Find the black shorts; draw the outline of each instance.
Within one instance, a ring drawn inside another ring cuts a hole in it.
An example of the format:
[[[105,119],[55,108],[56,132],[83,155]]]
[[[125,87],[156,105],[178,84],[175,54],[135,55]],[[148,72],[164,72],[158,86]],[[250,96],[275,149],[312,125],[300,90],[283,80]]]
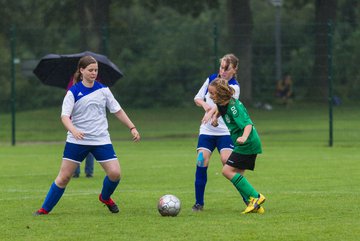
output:
[[[249,155],[232,152],[226,163],[226,164],[235,168],[240,169],[254,170],[255,166],[255,162],[256,160],[257,154],[251,154]]]

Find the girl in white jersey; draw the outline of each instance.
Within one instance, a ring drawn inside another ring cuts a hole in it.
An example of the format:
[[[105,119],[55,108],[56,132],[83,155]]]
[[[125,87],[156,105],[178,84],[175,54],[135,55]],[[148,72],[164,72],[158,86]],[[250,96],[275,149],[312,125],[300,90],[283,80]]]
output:
[[[106,173],[103,183],[102,191],[99,196],[99,200],[107,206],[112,213],[120,212],[118,207],[110,197],[119,183],[121,175],[120,166],[111,142],[108,130],[108,124],[106,116],[106,108],[118,118],[122,123],[128,127],[133,137],[133,141],[140,141],[140,136],[135,126],[121,107],[114,97],[109,88],[95,81],[98,73],[98,63],[92,56],[86,56],[79,59],[77,71],[74,78],[74,85],[70,88],[65,97],[63,103],[61,117],[62,122],[68,131],[60,172],[52,184],[48,193],[42,206],[34,215],[41,215],[48,214],[54,207],[60,199],[76,168],[89,153],[92,153]]]
[[[228,129],[220,116],[218,120],[219,125],[215,127],[208,123],[201,124],[197,147],[197,162],[195,178],[195,203],[191,210],[196,211],[202,211],[204,204],[204,196],[207,179],[207,170],[212,152],[217,148],[220,154],[221,161],[224,166],[234,147]],[[205,114],[213,108],[217,107],[211,98],[208,89],[209,84],[217,77],[221,77],[227,80],[229,85],[234,89],[234,98],[238,99],[240,94],[240,86],[236,79],[236,72],[237,74],[239,59],[233,54],[227,54],[220,59],[220,66],[219,73],[213,74],[208,77],[194,98],[196,105],[204,109]]]

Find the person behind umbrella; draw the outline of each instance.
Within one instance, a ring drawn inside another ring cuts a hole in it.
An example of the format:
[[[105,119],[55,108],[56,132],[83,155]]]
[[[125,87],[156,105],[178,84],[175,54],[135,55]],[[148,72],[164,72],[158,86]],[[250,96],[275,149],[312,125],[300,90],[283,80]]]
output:
[[[85,173],[87,178],[89,178],[93,177],[94,167],[94,156],[90,153],[86,156],[85,163]],[[75,171],[73,175],[74,178],[78,178],[80,175],[81,169],[80,171],[80,166],[79,164]],[[74,82],[74,76],[70,79],[70,80],[67,86],[66,91],[67,91],[73,86]],[[74,75],[79,75],[76,73],[75,73]]]
[[[104,203],[112,213],[119,213],[119,208],[111,198],[111,196],[119,184],[121,176],[120,165],[113,147],[108,130],[108,122],[106,116],[106,108],[118,118],[124,125],[128,127],[135,143],[140,140],[140,135],[135,126],[108,88],[95,80],[98,73],[98,63],[92,56],[84,56],[79,60],[76,74],[74,79],[75,83],[67,93],[63,101],[61,117],[62,122],[68,131],[61,167],[58,175],[52,184],[43,203],[41,208],[34,213],[35,216],[47,214],[53,209],[60,199],[75,170],[81,161],[91,152],[104,170],[106,175],[103,181],[103,186],[99,198],[100,202]]]

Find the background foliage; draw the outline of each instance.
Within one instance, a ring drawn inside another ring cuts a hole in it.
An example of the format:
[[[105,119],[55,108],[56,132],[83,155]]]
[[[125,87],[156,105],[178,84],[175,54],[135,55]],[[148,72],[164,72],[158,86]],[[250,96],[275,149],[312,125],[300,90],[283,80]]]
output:
[[[216,71],[218,58],[226,53],[235,51],[231,39],[241,39],[241,34],[229,31],[229,22],[226,18],[230,1],[198,1],[195,7],[191,1],[121,1],[90,1],[86,4],[70,0],[54,1],[37,0],[29,1],[22,0],[14,1],[2,0],[0,13],[3,17],[0,33],[1,56],[0,63],[4,70],[0,78],[0,111],[9,111],[11,100],[11,39],[14,40],[16,63],[16,105],[18,110],[38,108],[60,105],[65,91],[43,85],[30,73],[40,58],[49,53],[67,54],[88,50],[105,54],[118,65],[125,75],[111,90],[124,105],[137,107],[164,106],[186,106],[192,103],[193,96],[209,74]],[[315,13],[318,5],[311,1],[285,0],[281,12],[282,46],[282,71],[291,73],[295,82],[296,99],[300,101],[326,101],[320,90],[327,90],[327,85],[319,80],[325,78],[321,66],[314,71],[315,63],[315,40],[318,33],[317,26],[322,25],[326,27],[327,23],[315,22]],[[360,89],[359,70],[355,65],[360,59],[359,44],[360,30],[358,22],[359,10],[357,1],[349,0],[338,0],[335,20],[332,27],[332,45],[330,50],[333,66],[332,75],[335,87],[333,91],[345,101],[359,101],[358,93]],[[277,80],[275,76],[275,45],[274,34],[276,9],[267,1],[251,1],[252,22],[251,49],[252,56],[251,67],[251,79],[239,78],[243,90],[241,99],[250,97],[252,102],[263,101],[272,103],[275,84]],[[240,59],[240,75],[245,64],[244,59]],[[235,29],[242,28],[242,22],[235,22]],[[251,92],[245,91],[249,81],[252,85]],[[239,14],[245,9],[239,9]]]

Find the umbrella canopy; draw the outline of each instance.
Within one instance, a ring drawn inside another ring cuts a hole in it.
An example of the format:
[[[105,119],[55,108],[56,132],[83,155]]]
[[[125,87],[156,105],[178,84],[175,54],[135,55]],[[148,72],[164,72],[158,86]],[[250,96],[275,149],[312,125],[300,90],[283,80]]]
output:
[[[109,60],[106,56],[88,51],[79,53],[63,55],[53,54],[49,54],[45,56],[41,59],[36,67],[33,71],[36,76],[46,85],[54,86],[66,89],[75,72],[77,68],[78,62],[80,58],[84,56],[89,55],[93,57],[97,60],[99,69],[98,74],[97,80],[102,83],[110,87],[119,79],[123,76],[122,72],[119,69],[114,63]]]

